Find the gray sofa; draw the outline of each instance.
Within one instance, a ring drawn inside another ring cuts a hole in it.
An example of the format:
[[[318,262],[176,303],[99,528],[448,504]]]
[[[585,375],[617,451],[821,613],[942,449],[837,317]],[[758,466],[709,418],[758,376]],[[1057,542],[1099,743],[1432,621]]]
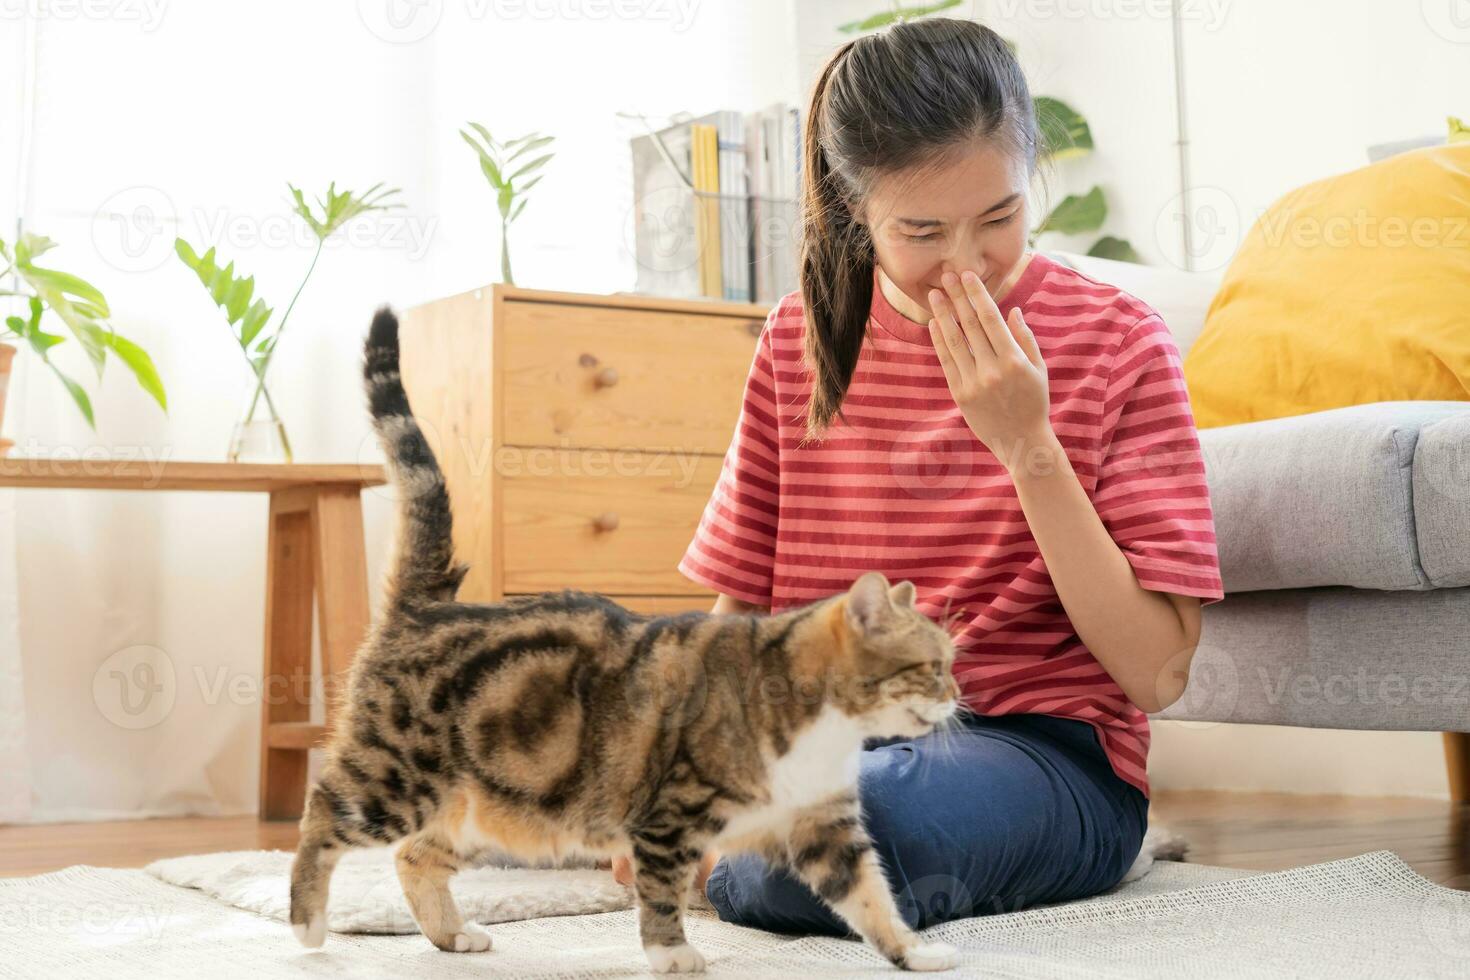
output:
[[[1470,591],[1470,401],[1395,401],[1200,430],[1226,598],[1204,609],[1201,637],[1184,697],[1153,718],[1343,729],[1443,731],[1451,799],[1470,801]],[[1147,267],[1061,252],[1047,255],[1138,296],[1159,311],[1184,355],[1198,336],[1220,272],[1197,273]]]
[[[1214,514],[1226,600],[1206,608],[1186,694],[1155,718],[1347,729],[1444,731],[1452,799],[1466,801],[1470,787],[1470,641],[1470,402],[1398,401],[1359,405],[1285,418],[1201,430],[1200,439]]]

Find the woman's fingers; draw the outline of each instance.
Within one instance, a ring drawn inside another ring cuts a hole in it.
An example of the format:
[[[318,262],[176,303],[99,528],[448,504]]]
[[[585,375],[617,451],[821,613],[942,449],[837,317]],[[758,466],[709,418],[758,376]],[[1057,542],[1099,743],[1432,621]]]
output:
[[[971,286],[955,273],[946,273],[941,280],[948,294],[947,299],[957,312],[957,317],[975,357],[977,365],[982,363],[988,355],[994,355],[996,350],[995,339],[982,322],[982,311],[976,299],[971,294]],[[976,285],[984,295],[984,288],[976,278]]]
[[[975,374],[975,359],[951,303],[940,290],[931,290],[929,295],[930,303],[937,329],[943,344],[936,343],[936,350],[940,352],[942,365],[946,351],[951,365],[945,369],[952,388],[961,383],[967,383]]]
[[[961,276],[963,293],[977,318],[977,327],[988,340],[991,352],[998,356],[1014,354],[1024,358],[1024,353],[1015,342],[991,295],[977,275],[969,270]]]

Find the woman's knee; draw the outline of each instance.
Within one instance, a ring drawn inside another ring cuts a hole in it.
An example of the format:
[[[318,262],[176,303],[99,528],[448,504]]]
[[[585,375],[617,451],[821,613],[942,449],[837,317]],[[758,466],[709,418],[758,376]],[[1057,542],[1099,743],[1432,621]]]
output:
[[[1044,900],[1044,893],[1072,872],[1062,840],[1078,841],[1085,835],[1077,819],[1073,788],[1036,748],[982,735],[935,745],[924,741],[867,754],[860,774],[864,821],[888,876],[901,915],[915,929],[955,918],[1012,911]]]

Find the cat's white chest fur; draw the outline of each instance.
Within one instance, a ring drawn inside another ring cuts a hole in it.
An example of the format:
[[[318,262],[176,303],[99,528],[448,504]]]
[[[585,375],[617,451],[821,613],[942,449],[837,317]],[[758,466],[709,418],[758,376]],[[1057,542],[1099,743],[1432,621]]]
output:
[[[852,789],[857,785],[863,733],[856,721],[833,708],[825,707],[813,722],[795,737],[788,752],[773,762],[770,771],[771,802],[735,816],[721,834],[721,838],[734,838],[761,830],[780,830],[796,811]]]

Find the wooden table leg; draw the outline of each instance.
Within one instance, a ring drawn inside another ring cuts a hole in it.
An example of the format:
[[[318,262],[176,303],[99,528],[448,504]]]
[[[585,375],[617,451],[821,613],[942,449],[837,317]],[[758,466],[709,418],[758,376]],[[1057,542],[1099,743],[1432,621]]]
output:
[[[1470,732],[1443,732],[1443,738],[1451,800],[1458,803],[1470,802]]]
[[[313,569],[313,541],[309,496],[288,490],[272,492],[269,516],[260,762],[259,815],[262,820],[298,820],[303,810],[308,758],[306,750],[280,743],[281,725],[306,726],[310,718]]]
[[[331,730],[337,715],[350,665],[367,632],[370,617],[363,522],[359,489],[355,486],[345,487],[326,486],[316,492],[313,516],[318,612],[327,712],[327,730]]]
[[[366,634],[370,618],[361,500],[357,486],[328,486],[287,488],[272,493],[267,588],[265,681],[267,697],[263,699],[260,800],[259,813],[262,820],[297,820],[304,808],[309,750],[322,744],[335,721],[351,661]],[[310,724],[312,623],[312,596],[316,599],[325,706],[325,726]]]

